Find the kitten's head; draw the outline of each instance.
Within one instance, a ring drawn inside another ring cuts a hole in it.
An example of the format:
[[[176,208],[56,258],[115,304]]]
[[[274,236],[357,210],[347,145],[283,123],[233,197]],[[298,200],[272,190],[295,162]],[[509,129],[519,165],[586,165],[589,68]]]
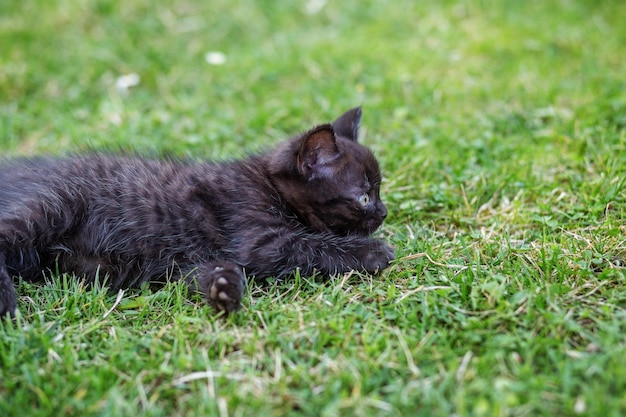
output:
[[[387,214],[387,210],[379,195],[381,176],[379,166],[371,151],[357,142],[361,108],[355,108],[345,113],[332,123],[318,126],[287,142],[272,155],[270,166],[270,172],[282,197],[308,226],[320,231],[329,231],[341,235],[369,235],[381,225]]]

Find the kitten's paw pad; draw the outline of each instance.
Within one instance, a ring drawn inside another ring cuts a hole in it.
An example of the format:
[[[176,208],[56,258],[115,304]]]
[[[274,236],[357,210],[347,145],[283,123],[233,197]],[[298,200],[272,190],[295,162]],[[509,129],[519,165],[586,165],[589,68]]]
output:
[[[225,264],[214,267],[207,272],[207,280],[209,284],[206,295],[210,304],[218,311],[223,311],[227,314],[237,310],[241,307],[241,301],[245,287],[245,277],[241,269],[237,266],[233,264]]]

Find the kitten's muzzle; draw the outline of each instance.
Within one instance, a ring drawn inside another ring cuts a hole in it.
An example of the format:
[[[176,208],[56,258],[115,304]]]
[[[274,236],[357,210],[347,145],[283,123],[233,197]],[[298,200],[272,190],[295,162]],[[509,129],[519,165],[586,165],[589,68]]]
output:
[[[372,233],[381,226],[384,220],[387,216],[388,212],[385,205],[379,202],[376,206],[374,211],[369,213],[363,220],[362,224],[365,234],[368,235]]]

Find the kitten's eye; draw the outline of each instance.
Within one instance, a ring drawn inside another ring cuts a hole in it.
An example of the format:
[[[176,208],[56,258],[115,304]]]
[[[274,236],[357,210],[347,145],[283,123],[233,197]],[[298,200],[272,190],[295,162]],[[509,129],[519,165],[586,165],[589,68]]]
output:
[[[370,198],[369,196],[366,192],[358,197],[358,201],[359,203],[362,207],[366,207],[368,204],[370,200]]]

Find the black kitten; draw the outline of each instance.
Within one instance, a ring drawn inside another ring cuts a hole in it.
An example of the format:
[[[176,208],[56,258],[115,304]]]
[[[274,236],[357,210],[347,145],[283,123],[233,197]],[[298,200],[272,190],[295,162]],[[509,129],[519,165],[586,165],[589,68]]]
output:
[[[185,279],[194,291],[200,292],[216,310],[228,313],[239,308],[245,285],[244,273],[258,278],[287,276],[298,268],[303,275],[318,273],[329,275],[355,270],[375,273],[385,268],[394,257],[393,250],[383,241],[367,237],[384,221],[387,211],[379,196],[381,177],[377,161],[368,149],[356,142],[361,111],[358,107],[348,111],[331,124],[320,125],[284,143],[274,151],[228,163],[199,163],[168,160],[146,160],[133,157],[95,155],[62,159],[36,159],[7,162],[0,165],[0,315],[15,314],[16,296],[11,276],[19,276],[28,281],[42,280],[42,272],[56,269],[93,281],[97,275],[107,276],[109,285],[115,288],[135,287],[144,282]]]

